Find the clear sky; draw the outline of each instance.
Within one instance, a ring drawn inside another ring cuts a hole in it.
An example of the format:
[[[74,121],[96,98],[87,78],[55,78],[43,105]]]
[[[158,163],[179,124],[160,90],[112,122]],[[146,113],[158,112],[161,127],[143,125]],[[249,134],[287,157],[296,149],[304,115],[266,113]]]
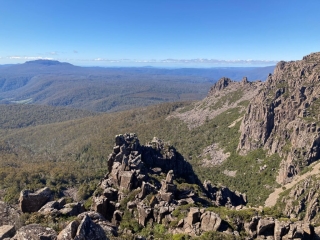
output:
[[[13,63],[19,63],[38,58],[46,58],[69,62],[78,65],[113,66],[117,65],[132,66],[139,65],[186,66],[226,66],[249,65],[272,65],[272,61],[285,60],[297,60],[312,52],[320,51],[320,0],[135,0],[0,0],[0,64]]]

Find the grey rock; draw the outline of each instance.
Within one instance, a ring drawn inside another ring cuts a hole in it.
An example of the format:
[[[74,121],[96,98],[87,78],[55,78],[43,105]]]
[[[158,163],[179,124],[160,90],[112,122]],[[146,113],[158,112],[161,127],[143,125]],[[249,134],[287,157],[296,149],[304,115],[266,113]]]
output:
[[[78,202],[79,203],[73,203],[65,204],[63,208],[59,210],[60,213],[67,216],[76,216],[81,213],[85,211],[83,204]]]
[[[93,222],[88,215],[85,215],[80,224],[77,230],[76,235],[74,238],[76,240],[104,240],[108,239],[106,235],[106,234],[101,226]]]
[[[31,224],[20,228],[16,233],[12,239],[15,240],[55,240],[57,237],[57,233],[52,229],[48,227],[44,227],[38,224]]]
[[[215,213],[211,212],[204,212],[201,216],[201,229],[204,231],[216,231],[220,228],[222,221],[219,215]]]
[[[201,213],[199,208],[193,207],[191,207],[188,214],[185,222],[190,225],[192,225],[198,222],[200,222]]]
[[[52,194],[51,190],[47,187],[40,189],[34,193],[30,192],[29,190],[25,190],[21,191],[19,201],[20,208],[22,212],[36,212],[52,198]]]
[[[274,219],[268,218],[270,219],[260,219],[258,223],[257,230],[257,234],[260,235],[273,235],[274,229],[275,224]]]
[[[80,224],[79,221],[72,221],[58,234],[57,239],[58,240],[67,240],[74,239],[76,235],[79,224]]]

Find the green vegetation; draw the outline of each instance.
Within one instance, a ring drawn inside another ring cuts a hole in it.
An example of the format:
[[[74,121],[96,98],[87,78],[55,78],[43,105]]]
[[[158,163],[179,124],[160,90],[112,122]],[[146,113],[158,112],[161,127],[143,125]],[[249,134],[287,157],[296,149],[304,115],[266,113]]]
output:
[[[68,117],[62,118],[53,118],[54,123],[47,124],[45,120],[20,128],[16,128],[18,122],[26,122],[35,110],[35,116],[48,115],[46,107],[38,111],[25,105],[18,106],[23,112],[24,106],[32,113],[24,115],[12,110],[10,118],[14,119],[0,126],[0,149],[1,153],[0,162],[0,187],[6,189],[5,200],[9,202],[16,202],[21,189],[35,189],[45,186],[52,188],[58,197],[64,189],[71,187],[79,188],[78,195],[85,200],[92,195],[96,182],[107,173],[107,160],[114,143],[114,136],[120,133],[133,132],[138,134],[141,144],[147,143],[155,136],[168,142],[189,161],[201,181],[208,179],[214,184],[224,185],[247,194],[248,199],[251,204],[261,204],[272,190],[280,159],[277,155],[267,156],[263,150],[259,149],[250,153],[246,156],[241,156],[236,152],[239,136],[240,121],[233,127],[228,126],[244,114],[243,106],[247,106],[249,101],[243,101],[238,107],[227,110],[213,119],[205,121],[203,125],[189,131],[187,124],[176,118],[167,118],[174,110],[192,107],[192,103],[167,103],[150,107],[109,114],[105,114],[67,121]],[[219,166],[213,167],[202,167],[202,150],[214,143],[223,147],[225,152],[230,153],[230,157]],[[224,174],[224,170],[236,171],[236,175],[232,177]],[[241,94],[240,93],[228,100],[236,101]],[[261,172],[260,168],[264,165],[268,166]],[[154,181],[160,181],[155,176]]]
[[[8,105],[0,105],[0,113],[1,111],[0,119],[0,123],[1,129],[16,128],[24,128],[30,126],[34,126],[53,123],[57,122],[61,122],[70,120],[83,118],[85,117],[98,115],[96,113],[84,110],[66,108],[34,105],[20,105],[16,104]]]

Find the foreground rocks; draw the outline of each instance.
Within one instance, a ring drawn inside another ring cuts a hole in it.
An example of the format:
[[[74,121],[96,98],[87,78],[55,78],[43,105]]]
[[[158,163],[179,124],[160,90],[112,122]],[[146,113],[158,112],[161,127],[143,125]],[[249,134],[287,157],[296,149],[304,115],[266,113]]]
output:
[[[100,182],[92,199],[91,211],[86,213],[82,204],[78,202],[67,204],[64,198],[52,201],[50,188],[41,189],[34,193],[27,191],[22,191],[20,198],[20,207],[23,212],[36,212],[45,216],[61,217],[78,216],[75,220],[71,221],[60,233],[56,235],[50,230],[47,235],[53,238],[57,235],[57,239],[106,239],[110,236],[116,236],[120,233],[133,234],[129,229],[119,229],[124,217],[129,218],[124,221],[135,221],[144,228],[149,224],[172,224],[171,232],[180,232],[192,235],[198,235],[205,231],[219,231],[223,222],[219,215],[193,206],[197,204],[233,207],[246,205],[246,197],[240,193],[232,191],[225,187],[216,187],[206,180],[203,185],[194,173],[190,164],[171,146],[155,138],[146,146],[140,145],[139,140],[135,134],[116,135],[113,151],[108,160],[109,173]],[[27,237],[26,228],[32,237],[40,236],[41,228],[36,225],[29,225],[17,231],[16,238],[23,236]],[[174,181],[177,177],[184,180],[184,188],[179,188],[178,182]],[[179,213],[185,204],[187,206],[182,219]],[[196,192],[193,188],[198,188],[201,192]],[[132,200],[126,202],[127,197]],[[125,200],[126,204],[122,205]]]

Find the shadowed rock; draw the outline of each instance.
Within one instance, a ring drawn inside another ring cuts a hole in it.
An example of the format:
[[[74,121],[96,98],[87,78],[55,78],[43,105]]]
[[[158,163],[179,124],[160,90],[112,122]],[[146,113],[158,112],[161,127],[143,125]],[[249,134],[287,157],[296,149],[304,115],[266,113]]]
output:
[[[34,193],[30,192],[29,190],[25,190],[21,191],[19,200],[20,208],[22,212],[34,212],[38,211],[41,207],[51,200],[52,196],[52,194],[51,190],[47,187],[40,189]]]

